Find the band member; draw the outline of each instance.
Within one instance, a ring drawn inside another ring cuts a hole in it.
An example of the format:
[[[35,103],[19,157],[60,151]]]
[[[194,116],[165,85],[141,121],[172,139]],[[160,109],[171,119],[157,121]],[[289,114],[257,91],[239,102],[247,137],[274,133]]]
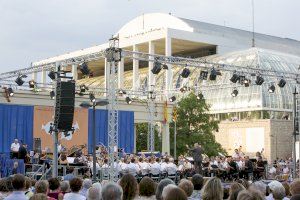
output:
[[[18,154],[18,159],[23,159],[24,161],[24,163],[28,163],[29,159],[28,161],[27,152],[27,144],[24,144],[24,143],[20,146]]]
[[[193,159],[194,159],[194,165],[196,173],[197,173],[201,174],[202,172],[202,153],[203,151],[200,144],[196,143],[194,144],[194,148],[189,148],[189,147],[187,144],[186,147],[187,147],[189,151],[191,151]]]
[[[18,154],[20,146],[19,141],[18,143],[18,139],[14,139],[14,141],[11,145],[11,157],[12,159],[17,158],[18,158]]]

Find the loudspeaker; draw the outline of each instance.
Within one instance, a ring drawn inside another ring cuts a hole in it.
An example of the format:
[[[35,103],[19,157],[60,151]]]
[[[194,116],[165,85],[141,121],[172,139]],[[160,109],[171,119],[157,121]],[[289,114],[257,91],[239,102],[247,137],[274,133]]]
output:
[[[59,131],[68,131],[72,130],[73,118],[74,114],[75,94],[75,82],[73,81],[66,81],[68,82],[62,81],[57,81],[56,90],[56,97],[54,123]]]
[[[33,144],[33,148],[34,152],[39,153],[41,153],[42,149],[41,151],[41,139],[39,138],[34,138]]]

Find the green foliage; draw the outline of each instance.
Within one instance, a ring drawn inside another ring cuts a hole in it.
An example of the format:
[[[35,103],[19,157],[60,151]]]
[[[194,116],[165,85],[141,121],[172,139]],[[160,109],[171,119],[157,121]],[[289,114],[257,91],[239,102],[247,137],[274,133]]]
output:
[[[219,152],[225,154],[226,154],[225,150],[221,146],[220,144],[216,142],[215,137],[213,133],[218,130],[218,124],[219,122],[211,118],[209,114],[208,115],[209,108],[204,99],[197,99],[197,97],[194,93],[190,93],[187,97],[183,98],[178,104],[177,111],[177,143],[176,147],[177,152],[177,156],[183,154],[187,153],[186,144],[190,146],[197,142],[202,145],[205,154],[209,156],[216,156]],[[171,147],[171,153],[173,153],[174,145],[174,121],[171,125],[170,135]]]
[[[148,150],[147,149],[147,143],[148,123],[140,123],[136,125],[136,148],[137,152],[144,151]],[[155,129],[155,151],[161,151],[161,144],[160,140],[161,140],[158,135],[158,131],[159,130]]]

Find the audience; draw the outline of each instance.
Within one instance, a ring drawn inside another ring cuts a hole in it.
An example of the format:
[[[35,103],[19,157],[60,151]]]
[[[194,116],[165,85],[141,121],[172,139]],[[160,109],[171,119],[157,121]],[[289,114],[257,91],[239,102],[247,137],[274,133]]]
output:
[[[192,182],[186,179],[182,179],[179,184],[178,187],[182,189],[190,200],[191,195],[192,195],[194,190],[194,186],[193,186]]]
[[[60,184],[61,193],[64,195],[65,194],[70,192],[70,188],[69,181],[62,181]]]
[[[4,178],[0,179],[0,200],[2,200],[7,197],[10,193],[7,186],[7,178]]]
[[[56,178],[51,178],[48,180],[49,186],[49,191],[48,196],[57,200],[58,198],[59,200],[63,199],[63,193],[61,191],[60,187],[60,183],[58,179]]]
[[[36,193],[38,194],[34,194],[32,197],[31,196],[29,200],[47,200],[48,198],[46,194],[40,193]]]
[[[80,194],[83,196],[87,197],[88,195],[88,191],[90,187],[91,189],[92,185],[92,180],[88,179],[84,179],[83,182],[82,189],[80,190]]]
[[[269,191],[269,196],[266,197],[266,200],[286,200],[285,195],[285,189],[281,183],[277,181],[273,181],[268,184],[270,192]]]
[[[199,174],[195,174],[194,176],[193,174],[192,180],[191,180],[193,184],[194,188],[194,190],[192,194],[189,199],[193,200],[200,199],[201,199],[201,190],[204,184],[204,180],[202,176]]]
[[[243,191],[244,189],[245,191],[245,187],[242,184],[235,182],[232,184],[231,185],[229,192],[229,198],[227,199],[232,200],[236,200],[238,196],[239,192]]]
[[[214,177],[214,178],[209,179],[205,185],[204,185],[202,193],[202,199],[205,200],[222,200],[223,198],[223,189],[221,181],[219,178]]]
[[[25,191],[25,177],[23,175],[19,174],[15,174],[12,179],[12,182],[13,192],[4,199],[7,200],[28,200],[28,199],[25,194],[24,189]]]
[[[137,190],[138,188],[138,184],[136,178],[131,174],[126,174],[120,179],[119,183],[123,190],[123,200],[130,200],[134,199],[137,195],[138,194]]]
[[[167,185],[171,184],[175,185],[175,183],[170,179],[166,178],[166,179],[161,180],[158,185],[156,191],[156,199],[158,200],[162,200],[162,194],[163,190]]]
[[[122,200],[123,192],[121,186],[117,185],[119,184],[113,183],[107,183],[107,185],[106,183],[102,189],[101,194],[102,200]]]
[[[143,177],[139,184],[139,199],[142,200],[154,200],[156,199],[155,194],[156,188],[156,184],[153,179],[150,178],[146,176],[144,177]]]
[[[170,185],[168,185],[164,190],[168,188],[169,187],[171,188],[167,191],[166,195],[162,195],[165,196],[164,198],[163,196],[163,200],[186,200],[188,199],[186,193],[180,188],[176,186]]]
[[[64,195],[64,200],[84,200],[87,198],[78,193],[80,192],[78,191],[80,191],[82,187],[82,183],[83,181],[79,178],[75,178],[71,179],[69,183],[70,185],[71,193],[68,193]]]
[[[290,192],[292,196],[294,196],[300,194],[300,179],[295,179],[290,185]]]
[[[34,194],[31,189],[33,188],[31,188],[32,186],[32,182],[30,178],[29,177],[25,177],[25,195],[26,195],[28,199],[32,197]]]
[[[265,198],[261,193],[261,192],[254,190],[244,190],[240,192],[237,198],[237,200],[265,200]]]
[[[93,186],[89,188],[87,194],[87,200],[100,200],[101,198],[101,192],[97,186]]]

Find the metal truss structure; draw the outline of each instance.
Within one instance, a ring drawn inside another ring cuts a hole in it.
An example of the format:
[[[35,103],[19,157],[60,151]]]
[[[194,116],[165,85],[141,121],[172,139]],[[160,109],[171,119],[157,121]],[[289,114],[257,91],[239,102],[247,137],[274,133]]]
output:
[[[148,153],[149,152],[153,153],[155,150],[155,123],[154,119],[155,115],[155,96],[153,96],[153,92],[150,92],[148,99],[148,103],[147,101],[149,112],[148,130],[147,151],[148,149]]]
[[[118,154],[118,120],[117,97],[117,91],[118,83],[117,68],[118,70],[117,64],[121,59],[120,54],[121,50],[118,48],[119,44],[118,38],[112,38],[109,42],[110,47],[106,50],[105,54],[109,71],[108,81],[107,96],[109,102],[108,107],[108,143],[109,165],[109,181],[116,181],[118,177],[115,160],[117,164]]]

